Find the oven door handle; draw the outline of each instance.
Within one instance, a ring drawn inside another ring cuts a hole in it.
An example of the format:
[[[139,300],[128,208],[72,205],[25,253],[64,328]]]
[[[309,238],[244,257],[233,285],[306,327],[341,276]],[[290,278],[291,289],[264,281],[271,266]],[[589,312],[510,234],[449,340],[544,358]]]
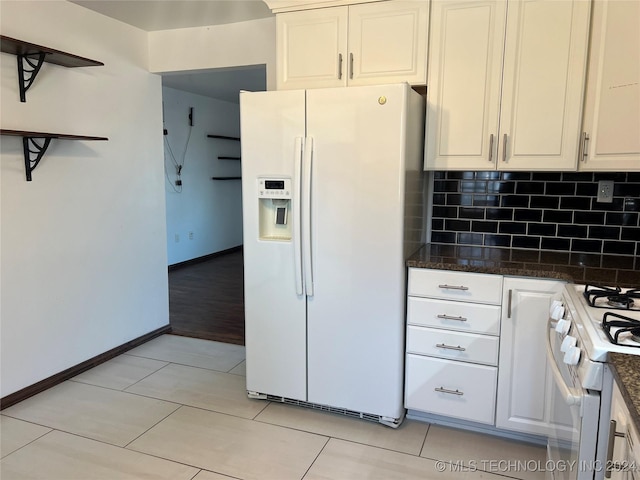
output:
[[[556,384],[563,398],[568,406],[580,406],[582,399],[582,395],[574,393],[571,388],[567,386],[557,365],[553,353],[550,336],[555,333],[555,330],[551,328],[551,318],[549,318],[547,326],[546,344],[547,352],[547,360]]]

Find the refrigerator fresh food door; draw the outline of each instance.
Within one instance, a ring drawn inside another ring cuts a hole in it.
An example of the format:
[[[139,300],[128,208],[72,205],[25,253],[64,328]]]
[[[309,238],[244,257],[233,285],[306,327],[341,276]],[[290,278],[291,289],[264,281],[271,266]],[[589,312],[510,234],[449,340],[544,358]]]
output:
[[[307,396],[306,383],[306,297],[304,293],[300,239],[300,180],[305,132],[305,91],[280,91],[276,92],[244,92],[240,93],[241,130],[245,312],[246,377],[248,391],[305,400]]]
[[[404,314],[403,204],[404,200],[406,104],[409,87],[403,84],[381,86],[307,90],[307,142],[313,141],[311,184],[311,248],[314,296],[308,296],[308,394],[310,402],[395,418],[402,417]]]

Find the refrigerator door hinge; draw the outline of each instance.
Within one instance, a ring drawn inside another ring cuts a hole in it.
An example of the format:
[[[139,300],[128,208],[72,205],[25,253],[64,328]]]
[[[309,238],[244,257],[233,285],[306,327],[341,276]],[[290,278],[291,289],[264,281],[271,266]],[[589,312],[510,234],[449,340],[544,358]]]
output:
[[[251,391],[247,391],[248,398],[255,399],[266,400],[268,395],[260,393]]]

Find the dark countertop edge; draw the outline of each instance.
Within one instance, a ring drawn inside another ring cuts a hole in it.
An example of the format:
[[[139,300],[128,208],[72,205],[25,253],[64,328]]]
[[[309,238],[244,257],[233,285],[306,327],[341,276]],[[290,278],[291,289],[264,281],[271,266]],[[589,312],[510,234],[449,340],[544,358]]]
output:
[[[637,432],[640,432],[640,356],[617,353],[610,353],[608,357],[608,361],[615,380],[619,388]]]
[[[480,273],[515,276],[532,277],[560,280],[575,283],[573,277],[567,273],[548,270],[543,267],[539,270],[534,268],[530,265],[522,268],[517,268],[494,266],[482,266],[466,265],[447,263],[418,261],[416,260],[407,260],[406,267],[459,271],[474,273]]]

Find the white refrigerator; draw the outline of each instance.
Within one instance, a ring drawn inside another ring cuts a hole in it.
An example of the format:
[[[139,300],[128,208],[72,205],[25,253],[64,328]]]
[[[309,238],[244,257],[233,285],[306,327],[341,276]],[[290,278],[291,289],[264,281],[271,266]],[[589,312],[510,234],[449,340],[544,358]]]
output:
[[[403,394],[406,285],[405,259],[421,245],[423,216],[422,169],[424,106],[423,98],[406,84],[376,86],[240,93],[245,309],[246,377],[248,396],[327,409],[397,427],[404,417]]]

